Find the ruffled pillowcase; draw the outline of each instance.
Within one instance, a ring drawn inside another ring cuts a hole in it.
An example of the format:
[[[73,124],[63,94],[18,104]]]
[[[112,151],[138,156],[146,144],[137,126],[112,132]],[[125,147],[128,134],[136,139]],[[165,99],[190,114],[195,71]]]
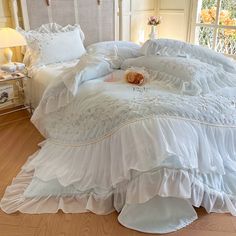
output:
[[[236,74],[236,64],[234,60],[214,51],[210,49],[201,46],[189,44],[187,43],[175,40],[167,39],[159,39],[155,40],[148,40],[142,47],[141,51],[142,55],[158,55],[165,56],[182,57],[196,59],[214,66],[218,68],[220,67],[224,69],[225,71]]]
[[[120,41],[107,41],[105,42],[101,42],[93,44],[92,44],[86,48],[88,53],[91,55],[97,55],[105,57],[112,62],[113,62],[113,67],[119,69],[121,66],[122,62],[126,59],[135,57],[135,58],[140,56],[142,55],[140,52],[141,46],[137,44],[132,42]]]
[[[188,95],[195,95],[206,94],[210,92],[215,91],[222,88],[229,87],[236,87],[236,75],[227,72],[220,68],[217,69],[213,66],[195,59],[191,59],[174,57],[152,56],[144,56],[134,59],[128,59],[124,61],[121,67],[124,70],[134,67],[143,67],[148,70],[150,76],[150,80],[155,83],[158,83],[158,86],[181,94]]]
[[[60,62],[68,61],[80,58],[86,51],[83,44],[84,39],[84,35],[79,25],[69,26],[63,27],[54,23],[43,25],[37,29],[29,31],[25,31],[19,28],[18,27],[18,31],[23,34],[27,41],[27,45],[24,58],[24,62],[28,67],[35,66],[45,65]]]

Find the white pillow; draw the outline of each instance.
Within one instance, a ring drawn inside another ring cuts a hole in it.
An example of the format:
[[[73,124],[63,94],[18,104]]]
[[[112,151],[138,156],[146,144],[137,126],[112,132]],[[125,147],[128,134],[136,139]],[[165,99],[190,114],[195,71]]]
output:
[[[68,25],[63,27],[55,23],[51,23],[43,25],[35,30],[25,31],[20,28],[16,29],[26,38],[28,45],[25,51],[21,52],[26,55],[24,55],[24,63],[28,66],[47,64],[64,61],[76,59],[80,57],[81,52],[85,53],[85,50],[82,42],[83,42],[85,38],[83,33],[79,25]],[[48,49],[55,49],[55,48],[59,49],[55,55],[53,50],[49,50],[49,51],[45,53],[45,47],[42,47],[42,53],[39,49],[43,43],[45,46],[45,42],[49,42],[51,38],[56,41],[55,42],[47,44],[53,47]],[[65,42],[63,42],[64,46],[57,44],[64,39]],[[52,55],[48,55],[52,52],[54,54],[53,56],[54,60],[52,60]],[[72,49],[70,48],[72,44],[74,52],[71,53]],[[68,42],[68,36],[72,36],[71,37]],[[58,38],[61,37],[61,40]]]
[[[74,30],[74,31],[58,33],[49,35],[42,35],[37,39],[28,44],[31,54],[31,63],[34,65],[45,65],[59,62],[63,62],[78,59],[86,52],[81,39],[79,30]]]
[[[93,44],[90,45],[86,48],[88,53],[91,54],[99,54],[112,55],[117,53],[117,56],[122,58],[124,59],[141,56],[140,50],[141,48],[141,46],[137,44],[132,42],[122,41],[108,41],[104,42],[100,42]]]
[[[207,63],[216,67],[220,67],[227,71],[228,72],[232,73],[236,73],[236,64],[234,60],[227,57],[208,48],[203,47],[201,46],[189,44],[184,42],[170,39],[159,39],[155,40],[148,40],[142,47],[141,51],[142,55],[160,55],[164,56],[183,57],[197,59],[203,62]]]
[[[123,61],[128,58],[132,58],[141,56],[140,50],[141,46],[137,44],[132,42],[122,41],[108,41],[104,42],[101,42],[93,44],[87,47],[87,52],[91,55],[93,55],[98,56],[98,55],[102,56],[108,60],[113,64],[113,68],[119,69],[120,68]]]
[[[236,87],[236,74],[232,74],[225,71],[221,68],[217,69],[213,66],[195,59],[173,57],[155,56],[145,56],[133,59],[128,59],[124,61],[121,67],[124,70],[134,67],[142,67],[146,69],[150,74],[151,80],[157,82],[159,86],[169,89],[182,94],[189,95],[193,95],[206,94],[213,91],[226,87]]]
[[[26,31],[19,27],[17,29],[25,38],[26,36],[27,41],[31,41],[33,40],[42,34],[51,34],[64,32],[68,32],[73,31],[77,29],[80,30],[80,36],[82,41],[84,41],[85,37],[83,32],[81,29],[80,25],[77,24],[73,25],[62,26],[58,24],[54,23],[47,23],[49,24],[44,24],[34,30]]]

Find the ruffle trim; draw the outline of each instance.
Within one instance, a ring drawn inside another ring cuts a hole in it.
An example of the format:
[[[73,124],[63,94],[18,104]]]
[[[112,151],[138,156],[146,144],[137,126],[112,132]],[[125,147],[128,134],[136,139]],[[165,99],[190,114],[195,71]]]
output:
[[[231,194],[226,192],[222,189],[213,188],[212,176],[207,176],[196,171],[171,169],[165,168],[158,169],[160,170],[149,172],[143,173],[133,180],[128,187],[126,199],[126,203],[131,204],[143,203],[148,201],[152,198],[157,195],[163,197],[172,197],[184,199],[189,199],[193,206],[198,207],[202,206],[209,212],[229,212],[236,217],[236,193]],[[202,176],[205,176],[205,180],[207,183],[202,183]],[[219,175],[214,177],[220,180]],[[226,185],[229,185],[226,180]]]
[[[7,188],[4,196],[1,202],[1,209],[8,214],[18,211],[25,213],[35,214],[40,213],[56,213],[59,209],[66,213],[80,213],[90,211],[99,214],[108,214],[116,210],[120,212],[125,205],[126,204],[139,204],[147,202],[155,196],[168,197],[172,197],[189,200],[196,207],[202,206],[209,212],[230,212],[231,214],[236,216],[236,196],[228,194],[222,191],[215,190],[198,180],[197,177],[185,170],[181,170],[162,168],[157,170],[144,173],[140,173],[130,181],[126,183],[120,182],[114,190],[105,196],[98,196],[92,191],[88,193],[84,193],[80,194],[76,193],[68,195],[55,195],[48,193],[48,196],[44,196],[26,197],[24,193],[29,185],[33,177],[33,172],[25,172],[23,169],[13,181],[12,185]]]
[[[71,195],[73,196],[52,196],[48,196],[28,198],[23,195],[32,180],[33,172],[29,172],[21,171],[17,177],[13,180],[12,185],[7,188],[4,196],[1,201],[0,206],[2,210],[8,214],[10,214],[18,211],[24,213],[32,214],[55,213],[61,210],[65,213],[81,213],[90,211],[99,214],[108,214],[114,211],[113,204],[113,196],[107,196],[103,199],[98,199],[92,194],[89,195],[83,194],[83,196]]]
[[[224,68],[225,71],[235,74],[236,72],[236,64],[233,59],[231,59],[227,57],[220,53],[218,53],[208,48],[202,46],[189,44],[181,41],[169,39],[158,39],[156,40],[149,40],[145,42],[141,49],[141,53],[144,55],[157,55],[177,57],[194,58],[211,65],[215,66],[217,68]]]
[[[181,94],[186,95],[196,96],[204,94],[204,95],[227,87],[236,87],[236,75],[235,78],[231,77],[234,76],[234,75],[215,71],[210,74],[206,75],[202,75],[202,77],[194,78],[188,81],[178,77],[170,75],[166,73],[157,71],[157,72],[152,71],[152,72],[154,76],[153,80],[158,83],[158,85],[164,88],[170,89],[171,91],[175,91]]]
[[[46,98],[41,100],[39,105],[35,110],[31,119],[32,123],[34,123],[36,127],[41,126],[38,124],[40,124],[39,120],[49,113],[51,113],[55,112],[71,103],[71,102],[74,98],[73,94],[67,89],[69,88],[65,87],[59,93],[55,95],[51,95]],[[45,137],[46,135],[46,134],[41,132]]]
[[[28,31],[26,31],[19,27],[16,28],[16,30],[30,40],[32,40],[39,34],[54,34],[64,32],[69,32],[78,29],[80,30],[80,35],[83,42],[85,40],[85,36],[82,30],[81,29],[80,25],[76,24],[74,25],[70,25],[62,26],[56,23],[47,23],[49,24],[44,24],[39,27],[36,29]]]
[[[98,77],[103,77],[112,72],[113,70],[109,62],[105,57],[99,56],[92,56],[88,54],[84,54],[80,59],[79,63],[75,66],[73,70],[69,69],[65,70],[61,77],[62,80],[59,83],[58,81],[53,84],[45,91],[44,95],[41,100],[32,117],[31,120],[35,125],[36,127],[40,127],[40,121],[44,116],[49,114],[55,112],[71,103],[76,96],[79,92],[80,85],[86,81],[92,80]],[[43,132],[40,132],[45,136],[47,135]]]
[[[107,188],[110,186],[115,186],[120,180],[131,179],[129,168],[137,171],[144,172],[155,168],[164,163],[170,167],[175,168],[197,170],[203,173],[217,173],[223,175],[229,171],[235,171],[236,167],[236,162],[234,157],[236,152],[236,129],[210,126],[204,124],[174,119],[159,118],[155,119],[144,120],[127,125],[108,136],[98,142],[90,143],[83,145],[65,144],[51,140],[45,141],[35,159],[23,167],[27,171],[35,171],[35,177],[45,181],[56,179],[64,186],[72,185],[72,183],[79,182],[82,191],[86,190],[88,186],[96,187],[98,182],[99,187]]]

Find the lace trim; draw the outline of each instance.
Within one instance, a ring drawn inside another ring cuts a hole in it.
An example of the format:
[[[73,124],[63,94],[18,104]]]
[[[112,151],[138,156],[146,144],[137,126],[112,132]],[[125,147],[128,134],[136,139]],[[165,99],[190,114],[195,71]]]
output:
[[[170,169],[166,168],[162,168],[153,172],[141,173],[137,178],[131,179],[128,185],[124,183],[120,182],[118,187],[114,189],[112,193],[109,192],[108,195],[99,197],[92,192],[84,194],[72,194],[67,196],[59,195],[56,196],[52,195],[45,197],[40,196],[27,198],[24,193],[32,180],[33,172],[25,172],[24,170],[19,173],[13,181],[11,186],[8,187],[1,201],[0,206],[3,211],[9,214],[18,211],[25,213],[54,213],[61,209],[66,213],[80,213],[90,211],[99,214],[108,214],[112,212],[116,209],[119,213],[125,204],[134,204],[145,203],[155,196],[168,197],[175,197],[183,199],[190,199],[191,203],[196,207],[203,206],[209,212],[229,212],[233,215],[236,215],[236,202],[235,195],[230,195],[224,192],[213,189],[202,183],[195,177],[183,170]],[[144,195],[140,194],[139,188],[143,188]],[[188,184],[183,184],[183,178],[186,178]],[[169,188],[173,185],[173,181],[175,181],[175,188]]]
[[[123,123],[118,127],[116,127],[108,133],[107,134],[103,136],[88,142],[79,144],[67,144],[57,141],[59,140],[53,139],[51,138],[47,139],[47,141],[56,145],[72,147],[75,147],[86,146],[100,142],[105,139],[111,136],[117,132],[122,129],[126,126],[133,124],[150,119],[171,119],[179,121],[179,120],[184,121],[188,121],[203,125],[211,126],[212,127],[225,128],[229,129],[236,128],[236,125],[228,125],[214,124],[207,122],[196,120],[188,118],[178,117],[166,115],[161,115],[155,116],[151,115],[153,116],[149,116],[139,119]]]

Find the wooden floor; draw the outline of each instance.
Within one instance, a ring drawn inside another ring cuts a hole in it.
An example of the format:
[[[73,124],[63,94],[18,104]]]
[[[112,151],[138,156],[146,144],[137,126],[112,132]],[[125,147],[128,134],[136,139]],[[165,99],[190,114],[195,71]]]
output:
[[[61,213],[55,214],[30,215],[18,213],[7,215],[0,210],[0,236],[136,236],[149,235],[127,229],[118,223],[116,213],[106,216],[99,216],[91,213],[81,214],[65,214]],[[44,139],[41,136],[30,122],[28,117],[24,118],[27,114],[22,112],[3,118],[0,117],[0,198],[3,196],[6,186],[10,184],[13,177],[19,172],[21,167],[26,161],[28,156],[32,154],[38,149],[37,144]],[[197,210],[199,215],[199,219],[186,228],[174,233],[166,235],[177,236],[236,236],[236,218],[228,214],[207,214],[202,208]],[[19,118],[19,121],[3,125],[6,120],[9,121]]]

